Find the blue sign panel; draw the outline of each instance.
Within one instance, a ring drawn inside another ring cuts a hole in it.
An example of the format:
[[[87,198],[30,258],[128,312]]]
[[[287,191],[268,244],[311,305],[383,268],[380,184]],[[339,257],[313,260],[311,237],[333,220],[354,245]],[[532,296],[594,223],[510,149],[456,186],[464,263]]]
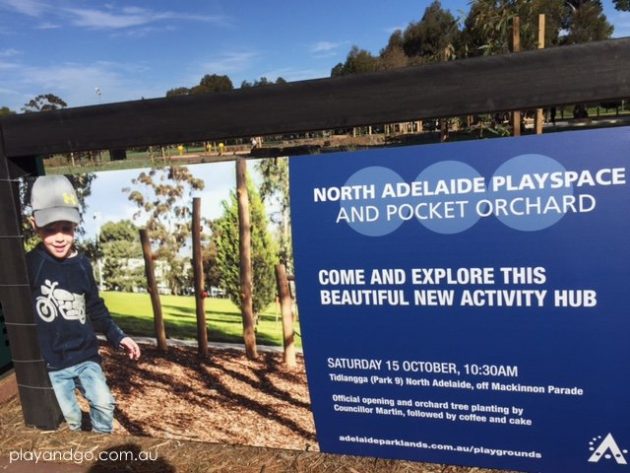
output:
[[[291,194],[297,290],[307,372],[321,451],[543,472],[630,472],[629,296],[630,292],[630,128],[619,128],[548,135],[291,158]]]

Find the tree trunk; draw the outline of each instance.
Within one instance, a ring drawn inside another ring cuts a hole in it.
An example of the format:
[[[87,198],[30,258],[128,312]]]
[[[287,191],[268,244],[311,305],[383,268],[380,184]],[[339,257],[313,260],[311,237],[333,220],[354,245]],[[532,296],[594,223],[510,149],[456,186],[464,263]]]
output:
[[[293,315],[292,308],[292,303],[285,266],[282,264],[276,264],[276,277],[279,297],[281,307],[283,335],[284,353],[283,361],[287,368],[292,369],[296,367],[296,357],[294,341]]]
[[[244,339],[246,354],[249,359],[257,359],[257,354],[256,339],[254,330],[255,326],[253,308],[253,284],[252,269],[251,246],[251,229],[249,203],[249,199],[247,185],[247,168],[245,159],[238,157],[236,162],[237,197],[238,205],[239,229],[240,274],[241,294],[241,310],[243,321]]]
[[[448,119],[446,118],[440,118],[439,120],[440,136],[440,142],[444,142],[447,141],[448,137]]]
[[[539,14],[538,21],[538,49],[545,49],[545,14]],[[543,130],[544,116],[542,108],[537,108],[536,113],[535,126],[536,134],[542,134]]]
[[[148,236],[146,229],[140,229],[140,236],[145,264],[145,272],[147,280],[147,289],[150,295],[154,316],[154,328],[156,337],[158,351],[167,352],[167,345],[161,305],[155,275],[153,257]]]
[[[193,260],[194,284],[197,324],[198,354],[200,358],[206,358],[208,353],[208,341],[206,325],[204,301],[204,282],[203,261],[201,251],[201,233],[200,198],[197,197],[193,199],[193,220],[192,224]]]
[[[520,52],[520,17],[514,17],[513,22],[513,39],[513,45],[512,52]],[[512,116],[513,136],[521,136],[521,111],[513,111]]]

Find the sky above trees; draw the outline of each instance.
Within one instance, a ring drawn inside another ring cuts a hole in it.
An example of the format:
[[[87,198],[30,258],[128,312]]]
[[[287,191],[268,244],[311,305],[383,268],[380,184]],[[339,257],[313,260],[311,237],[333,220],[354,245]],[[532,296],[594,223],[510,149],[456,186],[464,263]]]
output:
[[[58,0],[0,0],[0,105],[19,112],[24,104],[39,94],[53,93],[67,102],[70,107],[145,98],[163,97],[167,91],[179,87],[195,87],[206,74],[228,75],[236,88],[244,81],[253,82],[263,77],[275,82],[278,77],[290,81],[328,77],[336,64],[344,62],[353,44],[377,56],[386,45],[393,32],[421,19],[430,1],[397,0],[389,3],[358,0],[331,1],[281,0],[258,1],[194,0],[184,2],[148,0],[110,2]],[[604,13],[615,29],[612,37],[630,36],[630,12],[614,10],[613,0],[603,0]],[[467,0],[442,0],[442,6],[463,23],[470,8]]]

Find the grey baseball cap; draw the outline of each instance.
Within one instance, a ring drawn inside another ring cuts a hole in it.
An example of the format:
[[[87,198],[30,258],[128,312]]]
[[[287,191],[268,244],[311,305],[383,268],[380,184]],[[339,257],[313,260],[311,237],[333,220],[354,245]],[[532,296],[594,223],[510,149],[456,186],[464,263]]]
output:
[[[41,176],[37,178],[32,187],[31,194],[31,204],[33,211],[33,215],[36,225],[41,228],[53,222],[62,221],[68,221],[79,225],[80,221],[79,204],[76,192],[71,183],[65,176],[59,175],[52,175],[48,176]]]

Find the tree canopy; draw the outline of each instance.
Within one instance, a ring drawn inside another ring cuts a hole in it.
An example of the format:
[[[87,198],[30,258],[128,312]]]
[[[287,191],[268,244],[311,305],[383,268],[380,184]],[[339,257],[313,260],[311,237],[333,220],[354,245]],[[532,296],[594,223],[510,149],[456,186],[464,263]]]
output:
[[[183,266],[178,257],[178,253],[186,243],[191,233],[192,199],[194,191],[203,190],[205,184],[203,180],[194,177],[186,166],[171,166],[162,168],[154,168],[147,172],[143,171],[132,181],[133,187],[122,189],[128,193],[128,199],[138,207],[135,218],[146,217],[146,225],[151,243],[157,247],[155,253],[157,257],[165,259],[168,263],[168,270],[166,278],[171,290],[175,293],[179,293],[185,283],[180,279],[183,272]]]
[[[133,289],[144,285],[144,266],[135,267],[129,263],[131,259],[142,259],[142,252],[138,230],[130,220],[122,220],[117,222],[107,222],[101,226],[98,240],[104,260],[102,277],[107,289],[112,290],[132,291]]]
[[[404,66],[466,57],[506,53],[512,50],[512,27],[515,16],[520,18],[521,50],[536,49],[538,40],[538,14],[545,14],[545,41],[546,47],[606,39],[612,35],[613,29],[604,16],[601,0],[471,0],[469,11],[464,18],[458,18],[442,7],[439,0],[435,0],[425,10],[420,20],[411,22],[404,30],[395,30],[377,56],[354,44],[343,63],[338,63],[331,71],[331,77],[391,69]],[[615,0],[615,7],[620,10],[630,10],[630,0]]]
[[[361,49],[354,45],[348,54],[345,63],[338,63],[331,71],[331,76],[334,77],[351,74],[371,72],[377,71],[379,69],[378,58],[374,57],[369,51]]]
[[[9,108],[9,107],[4,106],[0,108],[0,118],[11,115],[15,114],[16,113]]]
[[[402,49],[407,57],[416,57],[431,62],[447,60],[455,57],[455,49],[458,42],[460,33],[457,20],[449,11],[442,8],[439,0],[435,0],[430,6],[426,8],[420,21],[410,23],[400,37]]]
[[[25,104],[22,110],[26,113],[52,111],[61,109],[67,107],[67,103],[59,97],[51,93],[46,94],[41,94],[35,97]]]
[[[565,4],[562,26],[568,32],[562,39],[562,44],[574,44],[607,39],[612,35],[614,27],[607,20],[603,12],[603,6],[599,0],[568,0]]]
[[[278,77],[275,82],[274,82],[263,76],[259,78],[261,79],[257,79],[252,82],[245,80],[241,83],[241,89],[266,86],[272,85],[283,84],[287,81],[281,77]]]
[[[184,87],[179,87],[168,90],[165,96],[169,97],[187,95],[196,95],[229,91],[234,89],[231,79],[227,75],[205,74],[201,79],[198,85],[196,85],[190,88]]]
[[[275,245],[269,234],[267,227],[267,219],[263,203],[251,180],[248,179],[248,189],[250,202],[253,286],[253,310],[256,315],[273,301],[276,293],[274,268],[277,261]],[[220,286],[237,306],[241,306],[241,292],[239,266],[239,240],[238,207],[236,195],[233,191],[228,202],[223,200],[223,215],[213,222],[212,244],[216,250],[216,265],[220,276]]]
[[[273,222],[278,225],[278,236],[279,248],[278,257],[280,262],[283,263],[289,272],[293,272],[293,258],[291,236],[290,200],[289,193],[289,175],[288,158],[284,157],[261,160],[255,165],[262,178],[260,186],[260,195],[263,202],[274,202],[279,207],[279,211],[271,217]]]

